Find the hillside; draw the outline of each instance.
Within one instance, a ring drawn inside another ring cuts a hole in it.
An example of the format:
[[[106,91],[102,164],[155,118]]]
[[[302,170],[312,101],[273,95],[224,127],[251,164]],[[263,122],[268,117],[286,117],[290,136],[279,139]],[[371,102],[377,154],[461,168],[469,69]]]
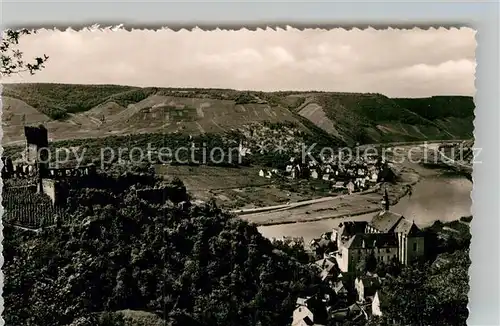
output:
[[[4,131],[4,144],[22,140],[22,124],[46,124],[53,139],[71,139],[135,133],[161,132],[166,133],[179,132],[189,134],[224,133],[238,129],[253,123],[274,122],[293,122],[302,130],[313,134],[321,130],[329,134],[333,138],[345,143],[363,143],[472,138],[473,132],[474,104],[471,97],[455,96],[442,96],[414,99],[392,99],[380,94],[335,93],[327,92],[276,92],[272,93],[239,91],[223,89],[205,89],[145,88],[110,85],[29,84],[5,84],[3,89],[4,107],[3,125]]]
[[[297,109],[298,113],[310,120],[331,134],[341,136],[345,139],[352,140],[362,143],[369,143],[445,139],[471,138],[473,134],[473,111],[474,105],[471,97],[437,97],[418,99],[391,99],[380,94],[321,93],[310,96],[306,99],[305,103]]]
[[[190,203],[185,188],[179,180],[170,184],[171,194],[162,196],[161,202],[147,201],[137,195],[136,189],[148,188],[159,183],[156,176],[143,172],[137,173],[107,173],[98,176],[85,187],[75,186],[68,201],[68,212],[76,222],[56,228],[47,228],[39,233],[30,233],[7,226],[4,230],[5,284],[3,295],[6,303],[11,308],[3,316],[7,325],[69,325],[74,326],[115,325],[142,326],[167,325],[220,326],[289,325],[298,294],[320,285],[315,270],[282,253],[260,234],[255,226],[234,218],[211,203],[199,206]],[[116,323],[116,315],[107,323],[98,323],[88,315],[99,312],[121,312],[126,323]]]

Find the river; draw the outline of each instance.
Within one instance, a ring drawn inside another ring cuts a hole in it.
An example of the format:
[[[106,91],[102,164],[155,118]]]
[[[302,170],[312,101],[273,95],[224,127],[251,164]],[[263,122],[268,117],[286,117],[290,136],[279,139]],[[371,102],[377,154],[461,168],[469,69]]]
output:
[[[455,220],[463,216],[471,215],[471,209],[472,201],[470,197],[472,189],[472,183],[465,178],[460,176],[442,174],[431,176],[424,178],[413,187],[412,197],[403,197],[391,210],[404,215],[408,219],[413,219],[418,226],[425,227],[431,225],[435,220],[448,221]],[[343,221],[349,220],[370,221],[374,213],[354,217],[323,220],[310,222],[263,226],[257,228],[264,236],[269,238],[286,236],[301,237],[308,243],[311,239],[319,236],[323,233],[329,231]]]

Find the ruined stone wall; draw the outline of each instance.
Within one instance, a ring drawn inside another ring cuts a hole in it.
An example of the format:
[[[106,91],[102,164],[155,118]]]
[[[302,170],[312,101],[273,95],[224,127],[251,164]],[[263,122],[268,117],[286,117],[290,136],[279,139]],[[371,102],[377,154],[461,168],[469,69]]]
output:
[[[84,167],[72,168],[48,168],[45,170],[43,172],[42,178],[59,179],[75,178],[93,175],[97,172],[94,166],[82,166]],[[5,164],[2,169],[2,177],[6,179],[13,178],[25,178],[32,177],[37,175],[37,169],[35,165],[27,164],[13,164],[9,166]]]
[[[92,166],[83,166],[85,167],[71,168],[48,168],[47,173],[46,178],[56,179],[81,177],[91,175],[96,173],[95,168]]]
[[[24,179],[33,177],[36,173],[36,169],[34,165],[22,164],[13,164],[9,166],[8,165],[4,165],[2,169],[2,178],[5,179],[15,178]]]

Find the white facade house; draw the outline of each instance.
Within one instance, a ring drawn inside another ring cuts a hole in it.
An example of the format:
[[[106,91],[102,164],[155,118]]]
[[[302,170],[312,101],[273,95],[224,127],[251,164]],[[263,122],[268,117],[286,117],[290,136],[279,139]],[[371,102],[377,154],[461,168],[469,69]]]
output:
[[[383,299],[380,293],[380,291],[378,291],[376,292],[371,305],[372,311],[372,315],[377,316],[379,317],[383,315],[381,308],[381,300]]]
[[[316,170],[317,169],[312,169],[311,172],[311,176],[313,179],[317,179],[318,178],[318,174]]]
[[[295,309],[293,313],[293,317],[292,326],[309,326],[314,324],[309,324],[309,322],[312,322],[314,317],[312,312],[310,311],[308,307],[304,305],[300,305]]]
[[[384,198],[385,206],[382,211],[376,214],[369,223],[365,222],[347,222],[339,224],[338,229],[332,231],[332,239],[336,239],[338,249],[336,259],[339,267],[342,272],[354,272],[359,261],[371,255],[378,261],[387,263],[393,260],[398,260],[401,264],[405,265],[409,264],[425,255],[425,249],[424,236],[414,222],[410,222],[401,215],[389,211],[389,199],[386,191]]]
[[[347,189],[349,194],[352,194],[354,192],[355,188],[355,186],[353,182],[351,180],[346,186]]]

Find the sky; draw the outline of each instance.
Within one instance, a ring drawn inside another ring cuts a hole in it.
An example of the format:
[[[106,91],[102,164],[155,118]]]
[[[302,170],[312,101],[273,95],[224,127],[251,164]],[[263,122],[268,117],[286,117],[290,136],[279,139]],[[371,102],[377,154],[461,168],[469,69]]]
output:
[[[290,28],[283,30],[231,31],[173,30],[134,30],[115,29],[91,29],[76,31],[69,29],[64,31],[43,29],[20,39],[19,48],[29,58],[45,54],[50,56],[45,69],[33,76],[25,74],[3,78],[1,82],[41,82],[87,84],[115,84],[137,86],[175,87],[225,88],[266,91],[289,90],[312,90],[346,92],[381,93],[390,97],[423,97],[437,95],[474,95],[475,53],[475,31],[469,28],[399,30],[395,29],[377,30],[311,29],[303,31]]]

